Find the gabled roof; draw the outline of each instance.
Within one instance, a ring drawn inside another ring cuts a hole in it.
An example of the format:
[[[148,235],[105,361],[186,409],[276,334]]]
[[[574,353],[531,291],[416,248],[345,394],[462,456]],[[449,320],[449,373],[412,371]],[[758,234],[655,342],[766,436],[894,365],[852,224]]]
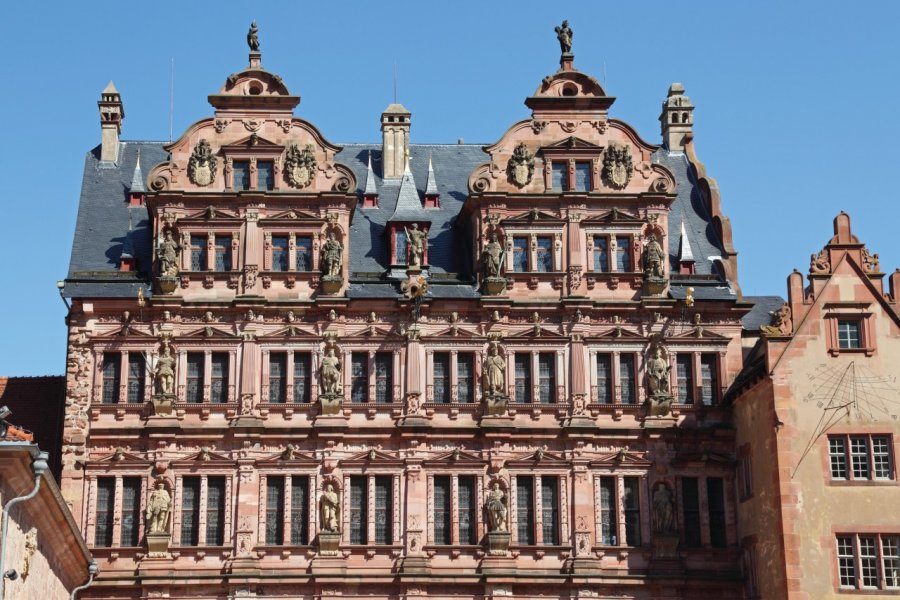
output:
[[[401,180],[397,201],[394,212],[388,220],[390,222],[407,222],[416,221],[421,222],[425,221],[430,222],[430,219],[426,213],[416,187],[416,185],[409,167],[409,161],[407,160],[403,176]]]

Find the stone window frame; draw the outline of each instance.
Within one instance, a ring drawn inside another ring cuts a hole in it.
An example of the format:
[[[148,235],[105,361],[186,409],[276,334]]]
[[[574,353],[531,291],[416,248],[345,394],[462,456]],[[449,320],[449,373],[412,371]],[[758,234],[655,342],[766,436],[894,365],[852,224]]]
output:
[[[170,514],[171,547],[202,552],[210,550],[221,551],[228,549],[233,546],[236,533],[233,522],[232,515],[236,513],[237,498],[235,492],[237,486],[235,469],[231,466],[215,467],[205,467],[203,472],[186,471],[175,471],[172,499],[172,507]],[[225,485],[224,497],[225,501],[223,528],[223,546],[211,546],[206,544],[207,504],[208,477],[224,477]],[[185,477],[200,477],[199,511],[198,522],[198,545],[181,545],[181,532],[183,489],[183,481]]]
[[[484,345],[473,346],[440,344],[426,347],[426,389],[425,400],[426,408],[437,409],[452,407],[458,411],[459,408],[474,407],[479,404],[481,396],[480,381],[481,365],[484,355]],[[444,353],[449,354],[449,377],[450,399],[449,403],[436,402],[434,392],[434,355]],[[471,402],[459,402],[459,354],[469,354],[472,358],[472,380],[469,387]]]
[[[457,548],[475,549],[481,547],[480,541],[487,531],[483,516],[484,490],[487,484],[483,469],[476,469],[470,468],[457,470],[431,470],[427,476],[427,515],[426,550],[430,547],[443,550]],[[451,485],[451,515],[450,542],[446,544],[437,544],[435,537],[435,491],[434,478],[441,476],[450,477]],[[474,511],[475,519],[473,523],[474,533],[474,544],[462,545],[459,540],[459,477],[469,477],[474,478]]]
[[[156,350],[148,350],[137,342],[102,342],[94,344],[93,350],[94,356],[94,384],[91,404],[93,408],[101,410],[123,410],[130,408],[143,407],[153,394],[153,381],[151,365],[155,360],[157,354]],[[128,358],[129,353],[142,353],[145,362],[143,388],[144,402],[128,403]],[[102,403],[103,397],[104,379],[103,372],[104,354],[119,354],[119,387],[116,397],[118,402],[106,404]]]
[[[647,348],[645,343],[638,344],[626,344],[614,346],[606,346],[599,344],[588,344],[587,350],[590,362],[590,403],[599,408],[636,409],[642,406],[645,396],[643,381],[643,354]],[[600,403],[598,397],[597,354],[607,354],[611,356],[611,364],[612,404]],[[622,380],[621,375],[622,369],[620,357],[624,354],[634,356],[635,403],[622,403]]]
[[[300,224],[285,225],[283,221],[263,221],[261,225],[263,240],[263,263],[262,267],[263,275],[279,277],[292,276],[311,276],[318,275],[321,268],[320,261],[320,253],[322,232],[320,223]],[[273,270],[273,236],[288,236],[288,269],[283,271]],[[309,237],[310,241],[310,268],[306,270],[297,270],[297,238]]]
[[[538,463],[533,470],[511,471],[508,495],[508,529],[511,534],[510,546],[522,549],[528,549],[540,552],[550,549],[558,549],[571,548],[569,515],[571,511],[569,490],[571,474],[569,470],[558,466],[542,467]],[[533,489],[534,533],[534,544],[523,544],[518,541],[518,516],[517,485],[519,476],[531,478],[534,483]],[[541,477],[552,477],[556,479],[559,499],[557,510],[557,523],[558,543],[552,545],[543,543],[543,502],[541,486],[537,484]]]
[[[874,314],[869,303],[848,302],[826,303],[822,315],[825,326],[828,349],[828,354],[833,357],[843,354],[862,354],[867,357],[873,355],[876,351],[876,345],[877,337],[874,330]],[[839,342],[838,323],[842,321],[856,321],[859,325],[859,348],[841,348]]]
[[[232,275],[241,271],[243,266],[243,258],[240,250],[241,242],[241,226],[233,223],[221,224],[206,223],[200,224],[188,224],[184,223],[179,229],[181,236],[181,260],[180,275],[195,278],[210,276]],[[215,239],[217,234],[231,237],[231,270],[225,271],[216,270],[216,248]],[[206,270],[192,271],[192,247],[190,240],[193,235],[201,237],[205,235],[207,239],[206,252]]]
[[[887,585],[885,558],[885,540],[893,541],[896,553],[893,557],[900,563],[900,531],[895,527],[837,527],[833,526],[829,552],[831,556],[832,574],[832,584],[834,589],[839,592],[845,592],[854,590],[873,593],[879,592],[893,594],[900,592],[900,577],[896,578],[891,586]],[[863,586],[861,542],[864,539],[873,539],[876,553],[874,557],[878,580],[878,584],[874,586]],[[852,586],[841,584],[841,558],[851,558],[853,562],[853,570],[855,582]],[[852,555],[843,555],[839,549],[841,539],[849,539],[851,543]]]
[[[892,433],[881,429],[873,429],[869,431],[854,430],[837,427],[828,432],[828,434],[822,437],[820,457],[826,485],[838,487],[895,486],[900,486],[900,478],[898,478],[895,446],[897,441]],[[856,478],[853,474],[852,453],[850,440],[855,437],[863,437],[867,439],[867,457],[869,478]],[[874,456],[872,438],[886,438],[887,442],[890,478],[874,478]],[[842,438],[844,442],[844,448],[845,466],[848,477],[844,479],[834,477],[831,462],[831,439]]]
[[[404,547],[402,536],[403,532],[401,525],[401,505],[404,504],[401,487],[402,471],[396,468],[371,466],[359,469],[344,469],[342,473],[341,517],[342,521],[341,536],[341,544],[357,548],[365,548],[368,557],[374,556],[377,551],[386,549],[399,550]],[[390,476],[392,481],[391,544],[374,544],[375,534],[375,478],[379,476]],[[367,532],[365,544],[351,544],[350,539],[350,527],[351,477],[365,477],[367,481]]]
[[[268,548],[304,548],[311,547],[319,531],[318,522],[318,489],[323,483],[315,469],[298,469],[294,467],[288,467],[283,469],[268,468],[259,471],[259,483],[260,487],[258,521],[259,545]],[[267,544],[265,537],[267,518],[267,483],[269,477],[283,477],[285,481],[285,492],[284,503],[285,519],[282,543],[273,545]],[[307,506],[307,545],[294,545],[290,540],[292,489],[293,477],[306,477],[308,481]]]
[[[320,344],[312,344],[300,342],[287,343],[283,342],[268,342],[260,344],[260,408],[271,410],[276,409],[302,409],[310,407],[317,403],[313,400],[318,397],[318,372],[322,356],[322,349]],[[272,353],[285,353],[287,366],[285,374],[286,384],[285,396],[286,402],[282,403],[274,403],[270,402],[269,378],[270,374],[270,357]],[[309,390],[310,403],[294,403],[295,362],[294,357],[296,353],[310,354],[310,377]],[[346,369],[350,363],[344,363],[341,368]],[[345,388],[345,397],[348,392],[349,388]],[[344,350],[344,355],[350,353]]]
[[[605,548],[640,548],[649,539],[650,527],[649,519],[650,511],[650,498],[648,490],[648,472],[638,469],[616,468],[608,470],[595,470],[591,472],[593,481],[596,545]],[[615,484],[616,538],[616,544],[612,545],[602,544],[600,534],[602,530],[602,478],[612,478]],[[626,534],[625,487],[625,479],[629,477],[638,478],[639,502],[639,532],[641,544],[637,545],[629,545]]]
[[[402,406],[403,390],[403,383],[401,375],[404,371],[405,345],[399,342],[389,343],[359,343],[349,347],[342,348],[342,384],[343,394],[345,398],[344,409],[359,410],[366,410],[373,419],[379,409],[388,409],[395,410]],[[391,402],[383,403],[376,403],[376,385],[375,356],[379,353],[390,353],[392,357],[392,393]],[[352,357],[353,353],[366,353],[368,357],[367,362],[367,369],[368,401],[364,403],[355,403],[351,402],[352,384]]]
[[[208,416],[210,407],[232,407],[237,401],[237,383],[239,368],[237,357],[238,349],[236,343],[208,342],[198,342],[194,339],[176,340],[172,341],[175,348],[176,368],[175,378],[176,404],[179,410],[195,410],[199,408],[204,415]],[[200,403],[186,403],[187,385],[187,353],[204,353],[204,378],[202,386],[202,398]],[[225,403],[212,403],[212,357],[213,353],[227,353],[229,357],[228,384]],[[158,351],[153,353],[154,359],[157,355]]]
[[[564,259],[564,244],[565,228],[564,224],[549,226],[523,225],[513,222],[505,225],[504,238],[506,249],[506,263],[504,272],[508,277],[545,276],[552,274],[558,275],[565,270]],[[550,238],[552,253],[552,269],[548,271],[537,271],[537,262],[538,238]],[[528,267],[526,271],[514,271],[513,247],[515,238],[524,238],[528,239],[528,254],[527,263]]]
[[[561,347],[558,339],[549,344],[533,342],[526,346],[519,343],[509,343],[505,346],[507,394],[509,398],[509,409],[564,408],[568,406],[568,391],[570,387],[566,360],[569,353],[569,347]],[[531,394],[531,402],[527,403],[519,402],[516,397],[515,366],[515,358],[517,354],[530,354]],[[539,354],[555,354],[554,375],[555,389],[551,394],[551,401],[547,403],[540,403],[539,360]]]
[[[720,405],[724,396],[726,386],[722,383],[725,379],[724,366],[725,351],[721,349],[702,348],[696,347],[687,348],[673,345],[667,349],[671,366],[670,377],[670,388],[675,403],[682,407],[708,408]],[[677,359],[678,355],[688,355],[692,357],[691,361],[693,390],[693,400],[689,403],[681,402],[678,386]],[[712,357],[714,365],[714,371],[716,378],[716,384],[711,387],[712,397],[709,403],[704,402],[703,397],[705,384],[702,375],[702,364],[704,357]]]
[[[118,549],[139,549],[143,546],[121,546],[121,541],[123,514],[124,478],[137,478],[141,480],[140,501],[139,505],[141,517],[138,523],[138,540],[144,540],[146,522],[143,516],[146,511],[146,503],[150,490],[150,483],[146,467],[136,467],[132,464],[121,467],[115,466],[111,469],[109,463],[99,463],[86,467],[84,483],[86,490],[86,497],[83,519],[86,544],[91,548],[92,552],[112,552]],[[96,529],[98,493],[98,479],[115,479],[114,487],[112,523],[112,542],[110,546],[96,546]]]
[[[593,275],[607,276],[624,275],[643,275],[643,270],[641,266],[641,252],[642,248],[641,237],[641,225],[624,225],[617,226],[611,224],[603,227],[591,226],[583,228],[585,239],[585,264],[589,265],[587,272]],[[629,251],[629,257],[631,264],[631,271],[618,271],[617,258],[618,251],[617,238],[631,236],[631,247]],[[595,238],[605,238],[607,242],[607,270],[595,270],[594,255],[594,242]]]

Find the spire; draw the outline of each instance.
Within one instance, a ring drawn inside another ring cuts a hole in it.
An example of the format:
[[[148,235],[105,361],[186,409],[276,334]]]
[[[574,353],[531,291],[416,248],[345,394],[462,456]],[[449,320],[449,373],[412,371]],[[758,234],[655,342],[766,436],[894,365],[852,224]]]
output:
[[[407,151],[405,159],[405,167],[402,178],[397,202],[395,210],[393,214],[389,220],[396,222],[428,222],[430,221],[422,212],[422,203],[419,197],[414,179],[410,169],[409,160],[409,154]]]
[[[683,219],[682,219],[681,225],[681,229],[679,245],[679,269],[681,274],[690,274],[694,273],[694,266],[695,262]]]
[[[372,166],[371,149],[368,153],[368,163],[366,180],[363,195],[363,208],[377,208],[378,204],[378,193],[376,185],[375,176]]]
[[[439,208],[439,194],[432,162],[431,156],[429,156],[428,171],[425,193],[424,204],[425,208]]]
[[[133,221],[131,207],[128,208],[129,216],[128,230],[123,243],[122,252],[120,256],[120,271],[125,272],[135,271],[136,261],[134,255],[133,238]]]
[[[142,193],[146,191],[144,186],[140,160],[140,149],[138,147],[136,163],[130,188],[131,193],[140,192]]]

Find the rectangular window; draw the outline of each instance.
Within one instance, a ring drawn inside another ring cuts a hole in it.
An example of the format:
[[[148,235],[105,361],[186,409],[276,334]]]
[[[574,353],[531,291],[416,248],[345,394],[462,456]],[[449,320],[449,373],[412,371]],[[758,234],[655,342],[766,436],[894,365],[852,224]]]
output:
[[[568,167],[567,162],[561,161],[554,161],[552,164],[552,190],[557,191],[568,191],[569,188],[568,183]]]
[[[684,477],[681,479],[682,489],[682,498],[681,500],[684,531],[684,543],[687,548],[698,548],[702,546],[701,537],[700,508],[699,499],[699,480],[694,477]]]
[[[525,476],[517,476],[516,481],[517,505],[517,524],[518,544],[523,545],[533,545],[535,542],[534,513],[534,478]]]
[[[551,476],[541,476],[542,528],[543,545],[555,545],[559,544],[559,478]]]
[[[609,262],[608,239],[604,236],[595,236],[593,240],[593,270],[596,272],[609,272]]]
[[[285,235],[273,235],[271,239],[272,257],[271,270],[281,272],[289,270],[289,238]]]
[[[100,547],[111,547],[112,543],[115,499],[114,501],[115,489],[115,478],[111,477],[102,477],[97,479],[97,501],[95,535],[95,546]]]
[[[293,356],[293,401],[296,403],[310,403],[312,375],[311,354],[307,352],[295,352]]]
[[[139,404],[143,403],[145,399],[144,395],[146,374],[146,366],[144,356],[141,352],[129,352],[128,357],[128,383],[127,394],[128,402],[134,404]]]
[[[858,349],[861,347],[860,340],[860,322],[857,320],[838,320],[838,341],[840,349]]]
[[[892,479],[892,474],[890,438],[886,437],[873,437],[871,439],[873,463],[873,473],[874,479]]]
[[[368,502],[367,479],[365,476],[352,476],[350,479],[350,534],[349,539],[351,544],[366,544],[368,541],[367,526],[368,520]]]
[[[854,539],[850,536],[837,536],[837,551],[839,570],[840,587],[856,588],[856,576]]]
[[[103,354],[102,373],[103,383],[101,400],[103,404],[115,404],[119,402],[120,382],[120,374],[121,354],[108,352]]]
[[[384,352],[380,352],[375,354],[375,369],[376,403],[391,403],[393,400],[393,357],[392,353]]]
[[[451,542],[451,476],[436,476],[433,478],[434,496],[434,543],[440,545],[449,545]]]
[[[392,517],[393,509],[392,476],[376,476],[374,481],[375,485],[375,543],[384,545],[393,544]]]
[[[635,357],[631,354],[622,354],[619,358],[620,375],[619,373],[621,404],[635,404],[637,400],[635,372]]]
[[[617,531],[618,523],[616,507],[616,479],[613,477],[600,477],[600,519],[601,525],[600,532],[600,544],[613,546],[618,545],[618,538]]]
[[[868,438],[864,436],[854,436],[850,438],[851,454],[852,470],[854,479],[869,479],[869,461]]]
[[[828,447],[831,476],[832,480],[893,480],[893,464],[891,440],[890,436],[880,436],[858,435],[852,436],[837,435],[828,437]]]
[[[472,353],[461,353],[457,355],[457,401],[460,403],[471,403],[474,399],[473,387],[474,377],[474,358]]]
[[[874,590],[879,589],[896,591],[900,586],[900,538],[895,534],[878,534],[852,535],[846,534],[836,536],[839,583],[841,588]]]
[[[631,242],[629,237],[625,236],[616,236],[616,243],[617,247],[616,256],[616,267],[618,272],[632,272],[631,259]]]
[[[718,398],[718,379],[717,358],[715,354],[702,354],[700,358],[700,370],[701,400],[702,404],[708,406],[714,404]]]
[[[848,479],[847,463],[845,437],[833,437],[829,439],[829,453],[832,479]]]
[[[191,270],[197,272],[208,271],[207,254],[208,236],[204,235],[190,235],[191,255]]]
[[[195,404],[202,403],[203,399],[204,365],[205,361],[205,355],[201,352],[189,352],[187,355],[186,397],[186,402]]]
[[[450,383],[449,379],[450,371],[450,353],[435,353],[433,356],[433,384],[434,402],[446,404],[450,402]]]
[[[232,255],[232,236],[228,235],[215,235],[215,271],[220,272],[225,272],[232,271],[233,266]]]
[[[524,272],[528,271],[528,240],[524,237],[515,237],[513,240],[513,272]]]
[[[860,565],[860,572],[863,588],[872,588],[877,589],[879,586],[878,561],[876,546],[876,539],[873,537],[859,537],[859,543]]]
[[[591,163],[579,161],[575,163],[575,180],[574,191],[586,192],[591,190]]]
[[[354,353],[351,356],[351,403],[365,403],[369,402],[368,372],[368,354]]]
[[[274,163],[271,161],[257,161],[257,190],[262,191],[270,190],[274,189]]]
[[[516,401],[520,403],[532,403],[531,362],[531,354],[515,354],[514,362],[515,366],[515,385]]]
[[[312,238],[309,236],[296,236],[295,241],[296,271],[305,272],[311,271],[313,267],[312,254]]]
[[[224,545],[224,530],[226,497],[225,492],[225,476],[213,476],[207,478],[206,534],[206,546],[220,546]]]
[[[549,272],[553,271],[553,263],[552,238],[543,236],[536,237],[537,244],[536,255],[536,271],[541,272]]]
[[[408,241],[404,231],[397,229],[395,235],[395,252],[396,260],[395,264],[402,265],[406,265],[408,262]]]
[[[712,547],[717,548],[723,548],[727,546],[727,537],[725,515],[724,483],[722,478],[706,478],[709,517],[710,539]]]
[[[551,353],[540,353],[538,356],[539,392],[539,403],[546,404],[554,403],[555,399],[555,389],[556,385],[555,378],[555,354]]]
[[[268,476],[266,480],[266,512],[265,541],[266,545],[278,545],[282,544],[283,539],[285,516],[284,510],[285,482],[284,477],[278,476]]]
[[[603,404],[612,404],[612,378],[611,355],[607,353],[597,353],[596,358],[597,384],[597,402]]]
[[[676,371],[678,399],[679,403],[684,404],[693,404],[694,400],[693,361],[693,356],[690,354],[676,354]]]
[[[624,477],[624,487],[623,508],[625,519],[625,532],[626,544],[629,546],[641,546],[640,512],[640,495],[639,491],[640,479],[637,477]]]
[[[138,547],[140,542],[139,530],[141,519],[141,501],[142,477],[123,477],[122,515],[121,538],[121,546],[126,547]]]
[[[236,160],[232,162],[233,170],[233,188],[237,191],[246,190],[250,190],[250,165],[249,161],[242,160],[240,161]]]
[[[885,586],[888,588],[900,588],[900,537],[896,536],[881,536],[882,550],[882,560],[885,579]]]
[[[230,360],[229,353],[225,352],[213,352],[211,358],[211,402],[218,404],[226,403],[228,400],[229,376],[229,364]]]
[[[305,476],[293,476],[291,479],[291,497],[290,501],[291,521],[290,543],[293,545],[307,545],[309,542],[309,528],[308,524],[309,516],[308,512],[309,502],[309,477]]]
[[[476,532],[475,530],[477,521],[476,512],[477,507],[476,494],[476,484],[474,476],[458,476],[458,509],[459,543],[465,545],[474,545],[476,542],[475,536]]]
[[[199,544],[200,477],[183,477],[182,484],[181,522],[180,539],[181,546],[195,546]]]
[[[287,366],[287,354],[280,352],[274,352],[269,354],[269,402],[281,404],[286,402]]]

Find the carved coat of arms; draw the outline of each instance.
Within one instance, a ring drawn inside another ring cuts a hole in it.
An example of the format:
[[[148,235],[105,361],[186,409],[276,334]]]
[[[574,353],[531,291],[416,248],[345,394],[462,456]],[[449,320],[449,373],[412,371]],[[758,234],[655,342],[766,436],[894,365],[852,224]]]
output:
[[[532,181],[534,169],[534,157],[528,150],[524,143],[520,143],[514,150],[508,164],[508,173],[513,183],[520,187],[523,187]]]
[[[301,150],[295,143],[288,149],[285,160],[285,173],[288,181],[293,187],[302,188],[308,186],[313,180],[317,163],[314,151],[312,144],[307,144],[305,148]]]
[[[200,139],[196,145],[188,161],[188,176],[193,183],[199,186],[208,186],[214,181],[217,170],[217,158],[213,153],[208,141],[204,139]]]
[[[633,163],[629,146],[611,142],[604,155],[603,162],[603,178],[606,179],[611,187],[618,189],[624,188],[630,180],[633,170]]]

